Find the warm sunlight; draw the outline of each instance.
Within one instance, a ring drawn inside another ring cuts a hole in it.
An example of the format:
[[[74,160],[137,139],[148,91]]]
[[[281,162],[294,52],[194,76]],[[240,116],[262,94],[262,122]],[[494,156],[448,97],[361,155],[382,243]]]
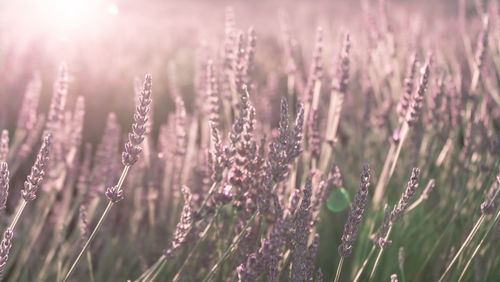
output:
[[[29,24],[32,29],[41,30],[45,35],[54,36],[65,39],[78,37],[85,33],[94,33],[100,31],[112,18],[118,14],[119,10],[118,6],[114,3],[108,1],[96,0],[49,0],[45,1],[37,1],[33,4],[19,8],[23,10],[23,14],[28,16],[30,20]]]

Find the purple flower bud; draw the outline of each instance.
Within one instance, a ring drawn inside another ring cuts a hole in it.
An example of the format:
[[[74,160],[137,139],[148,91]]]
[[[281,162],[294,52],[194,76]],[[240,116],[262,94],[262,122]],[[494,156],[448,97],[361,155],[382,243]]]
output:
[[[116,203],[122,200],[123,200],[124,196],[123,193],[123,189],[118,188],[117,186],[115,186],[107,188],[105,194],[106,196],[111,202]]]

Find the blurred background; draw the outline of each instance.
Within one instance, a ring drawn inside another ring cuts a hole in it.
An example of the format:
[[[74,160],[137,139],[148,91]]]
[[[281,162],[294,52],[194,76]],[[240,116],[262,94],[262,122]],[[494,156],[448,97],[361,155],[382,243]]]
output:
[[[338,46],[340,32],[347,27],[351,30],[362,27],[363,1],[145,1],[119,0],[115,1],[97,0],[27,0],[15,1],[1,0],[0,8],[0,128],[13,129],[26,86],[35,73],[39,73],[42,80],[41,112],[46,112],[58,66],[63,60],[67,63],[70,77],[68,104],[71,108],[77,95],[85,95],[87,111],[83,140],[94,142],[101,136],[107,113],[114,110],[123,125],[129,124],[134,100],[134,78],[141,77],[146,73],[152,73],[154,80],[155,116],[158,125],[167,119],[167,114],[174,108],[168,86],[169,81],[175,80],[181,91],[187,106],[188,112],[192,109],[195,92],[193,85],[197,51],[203,46],[208,49],[208,56],[215,60],[218,56],[217,51],[224,34],[224,14],[226,6],[232,6],[235,10],[237,28],[244,30],[254,25],[258,38],[255,79],[257,88],[264,85],[267,77],[259,73],[259,69],[274,69],[279,73],[284,69],[281,58],[275,59],[277,51],[281,53],[280,18],[283,14],[287,15],[293,36],[300,42],[305,62],[309,62],[316,27],[321,25],[325,29],[326,59],[333,63]],[[457,15],[456,1],[394,1],[391,5],[391,20],[401,22],[410,28],[423,24],[432,25],[433,15],[445,13],[452,19]],[[406,13],[398,13],[400,9],[412,11],[412,17],[406,17]]]
[[[286,74],[281,23],[287,21],[299,54],[297,62],[305,80],[309,67],[317,26],[324,27],[324,68],[327,73],[335,64],[343,31],[348,30],[352,37],[352,75],[359,79],[363,64],[370,41],[366,28],[370,26],[366,5],[376,1],[331,1],[296,0],[211,1],[203,0],[166,1],[100,0],[0,0],[0,129],[14,130],[22,100],[29,81],[38,74],[41,78],[42,88],[39,112],[46,113],[60,62],[66,62],[70,78],[67,108],[73,109],[77,96],[85,95],[86,111],[83,136],[83,142],[98,143],[102,135],[108,113],[115,112],[123,130],[130,127],[135,99],[135,80],[143,78],[146,73],[152,73],[153,79],[154,128],[152,134],[155,141],[160,125],[165,123],[175,108],[173,92],[179,91],[186,104],[187,112],[191,114],[199,101],[196,85],[196,69],[199,61],[208,59],[219,60],[224,33],[224,18],[226,7],[234,7],[237,28],[245,31],[251,26],[255,27],[258,39],[253,78],[255,83],[251,96],[259,120],[267,117],[258,101],[274,74],[284,83]],[[443,53],[436,57],[445,59],[463,53],[459,46],[462,40],[458,23],[459,13],[464,13],[469,23],[465,28],[469,34],[477,34],[481,27],[480,20],[475,13],[475,5],[482,0],[387,1],[387,14],[397,42],[404,42],[398,55],[400,61],[406,61],[406,55],[417,49],[424,55],[430,50],[439,50]],[[346,214],[327,213],[323,220],[329,224],[320,225],[322,237],[319,261],[327,277],[332,277],[338,242]],[[359,167],[366,159],[365,152],[339,152],[346,155],[344,167]],[[359,180],[359,171],[345,171],[345,181],[353,196]],[[380,167],[383,162],[384,152],[376,150],[373,162]],[[349,106],[357,102],[347,94],[345,104]],[[361,93],[359,85],[352,85],[349,91]],[[279,98],[270,108],[279,109]],[[406,175],[398,175],[400,182],[406,181]],[[465,9],[459,11],[460,1]],[[286,83],[277,88],[286,89]],[[467,64],[465,59],[457,64]]]

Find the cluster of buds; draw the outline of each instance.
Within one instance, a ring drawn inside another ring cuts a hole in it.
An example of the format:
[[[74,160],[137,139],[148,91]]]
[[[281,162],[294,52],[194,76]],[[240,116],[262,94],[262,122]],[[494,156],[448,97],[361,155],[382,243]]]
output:
[[[28,175],[27,179],[24,183],[24,187],[21,193],[25,201],[33,201],[36,197],[36,193],[41,184],[42,181],[45,174],[46,167],[49,159],[50,148],[51,142],[51,134],[47,133],[43,139],[42,145],[38,154],[35,162],[31,169],[31,173]]]
[[[423,104],[424,95],[426,91],[429,79],[430,69],[430,57],[421,70],[421,75],[417,91],[413,96],[410,106],[406,115],[406,120],[409,126],[413,126],[417,122],[419,113],[421,108],[422,108]]]
[[[370,171],[369,167],[366,163],[363,168],[363,172],[361,173],[360,188],[357,193],[353,204],[347,221],[344,227],[344,231],[342,237],[342,242],[338,249],[339,254],[343,257],[351,256],[352,251],[352,247],[355,241],[357,236],[358,226],[362,219],[362,217],[366,203],[368,193],[368,189],[370,185]]]
[[[272,174],[275,182],[279,182],[283,180],[289,172],[289,166],[297,156],[301,153],[302,139],[302,131],[304,120],[304,111],[301,105],[299,108],[294,126],[290,126],[288,118],[288,105],[286,99],[282,97],[281,105],[279,135],[271,144],[269,153],[271,169]]]
[[[138,155],[142,152],[142,148],[140,146],[144,139],[147,128],[147,123],[149,116],[151,100],[152,88],[152,78],[150,74],[146,75],[142,90],[139,96],[139,102],[136,108],[136,112],[134,115],[134,122],[132,126],[132,133],[129,133],[128,137],[128,141],[125,145],[125,149],[122,155],[122,161],[123,165],[128,166],[132,166],[138,159]]]

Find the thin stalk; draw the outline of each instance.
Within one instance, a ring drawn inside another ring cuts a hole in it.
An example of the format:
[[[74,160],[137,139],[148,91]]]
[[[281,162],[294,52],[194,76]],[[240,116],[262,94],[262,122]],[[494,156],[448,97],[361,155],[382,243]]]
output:
[[[142,274],[141,275],[140,277],[135,280],[135,282],[142,281],[149,275],[153,272],[153,270],[157,268],[158,266],[159,265],[163,262],[164,256],[161,256],[151,267]]]
[[[441,234],[439,238],[438,238],[429,252],[427,252],[427,256],[423,263],[422,263],[420,268],[417,273],[416,278],[419,278],[420,273],[422,272],[425,267],[429,262],[432,257],[433,254],[437,248],[441,243],[441,242],[452,225],[451,223],[454,221],[455,217],[453,217],[449,222],[446,227]]]
[[[324,141],[325,145],[321,149],[321,154],[320,158],[319,163],[320,170],[324,170],[328,166],[328,162],[331,157],[334,145],[338,137],[336,137],[340,120],[342,108],[344,97],[344,93],[341,92],[334,89],[330,90],[330,100],[327,118],[327,124],[332,125],[327,128]]]
[[[166,257],[162,255],[155,263],[154,265],[153,265],[140,276],[136,281],[142,281],[150,276],[150,275],[162,270],[165,265],[166,259]],[[208,202],[211,197],[211,196],[215,191],[217,187],[217,185],[221,182],[214,182],[210,188],[208,194],[205,198],[197,212],[197,214],[201,214],[201,213],[208,203]],[[193,228],[196,222],[194,220],[189,228]]]
[[[198,214],[203,211],[203,210],[207,204],[212,195],[215,191],[217,187],[217,186],[220,182],[216,181],[218,182],[214,182],[210,188],[207,195],[201,205],[197,212]]]
[[[166,265],[167,261],[166,259],[160,263],[160,267],[153,272],[147,275],[144,279],[144,281],[155,281],[155,280],[161,272],[162,271],[164,266]]]
[[[468,236],[458,251],[455,255],[453,259],[447,267],[445,271],[442,275],[439,280],[439,282],[443,281],[446,276],[449,272],[454,264],[458,258],[468,245],[471,241],[484,221],[485,218],[484,213],[478,220]]]
[[[401,273],[402,282],[406,282],[406,280],[405,273],[403,268],[400,269]]]
[[[334,282],[338,282],[339,280],[342,269],[344,258],[344,256],[341,256],[338,266]]]
[[[61,253],[64,249],[64,239],[66,237],[70,223],[74,218],[75,213],[79,208],[82,202],[82,199],[78,199],[73,205],[72,209],[66,213],[65,212],[66,219],[62,222],[61,226],[57,228],[58,230],[54,239],[49,249],[50,250],[46,257],[45,257],[43,265],[38,273],[37,281],[41,281],[45,280],[46,274],[52,260],[57,256],[58,264],[63,265],[61,261],[63,257]],[[64,273],[66,272],[69,266],[64,264]],[[78,243],[72,243],[68,243],[71,247]]]
[[[377,267],[384,249],[384,247],[381,247],[378,254],[370,275],[369,281],[372,282],[375,275]],[[387,233],[384,239],[385,242],[388,239],[392,229],[392,224],[389,228]]]
[[[367,257],[363,263],[361,267],[358,271],[358,272],[355,277],[353,281],[353,282],[357,282],[359,279],[362,273],[368,262],[374,253],[376,249],[376,246],[374,245],[373,244],[372,248],[369,253]]]
[[[401,137],[397,147],[392,143],[384,163],[383,169],[380,175],[375,191],[373,199],[373,203],[374,209],[379,209],[379,204],[384,194],[385,187],[388,183],[394,172],[400,153],[401,149],[406,138],[409,130],[408,124],[404,121],[400,131],[401,133]]]
[[[403,144],[408,134],[409,128],[407,123],[405,122],[401,130],[401,139],[396,150],[396,151],[391,167],[389,174],[389,179],[390,179],[394,172],[401,150]]]
[[[448,153],[452,148],[453,143],[453,138],[450,134],[442,149],[438,155],[438,157],[436,160],[436,166],[439,167],[441,166],[445,159]]]
[[[491,231],[495,226],[498,221],[500,217],[500,211],[498,211],[492,223],[486,232],[483,236],[481,240],[472,254],[464,268],[458,280],[459,281],[461,281],[464,277],[464,276],[470,265],[472,261],[475,257],[479,251],[484,242]]]
[[[289,273],[287,271],[289,268],[289,266],[291,262],[291,258],[293,255],[294,254],[290,251],[292,250],[287,250],[284,256],[284,261],[282,265],[281,266],[279,277],[279,281],[282,281],[286,279],[285,275]]]
[[[208,281],[214,276],[218,269],[226,259],[236,248],[236,247],[246,233],[247,229],[251,224],[255,218],[259,213],[257,210],[248,221],[241,231],[237,236],[235,241],[228,247],[219,260],[211,269],[209,273],[204,277],[203,282],[207,282]]]
[[[179,270],[177,272],[173,279],[174,282],[179,280],[180,275],[181,275],[191,258],[197,250],[206,237],[208,233],[208,232],[213,225],[215,217],[217,217],[219,213],[220,209],[220,207],[215,214],[211,219],[211,220],[206,227],[199,238],[198,239],[195,245],[186,258],[183,263]]]
[[[344,93],[336,90],[332,90],[330,94],[330,103],[329,107],[327,121],[328,119],[328,124],[332,124],[327,128],[329,129],[326,134],[326,140],[330,142],[335,142],[336,136],[341,114],[342,106],[344,98]]]
[[[69,271],[65,277],[63,281],[64,282],[66,282],[74,271],[76,267],[76,266],[82,257],[85,252],[88,248],[96,235],[98,231],[101,227],[110,210],[113,205],[113,201],[109,201],[107,206],[101,217],[98,222],[91,235],[80,252],[78,256],[72,265]]]
[[[28,202],[24,199],[22,199],[21,202],[20,206],[17,211],[9,227],[10,230],[13,231],[27,203]]]
[[[30,256],[31,251],[38,240],[43,228],[46,221],[47,217],[56,198],[55,190],[52,190],[49,199],[44,198],[42,206],[45,206],[44,211],[40,215],[40,217],[36,219],[36,222],[41,223],[36,225],[36,226],[31,233],[31,237],[29,246],[24,250],[23,254],[20,255],[21,257],[20,261],[25,263]],[[16,265],[15,269],[10,277],[13,281],[17,281],[21,271],[22,271],[24,263],[22,263],[18,268]]]
[[[421,196],[408,207],[407,212],[409,212],[417,207],[425,200],[424,196],[426,195],[422,194],[421,195]],[[428,188],[429,190],[430,185],[434,185],[435,182],[434,182],[432,178],[428,183],[424,190],[424,193]]]
[[[479,82],[480,74],[480,69],[476,66],[474,69],[474,71],[471,83],[470,92],[473,93],[476,91]]]
[[[93,272],[93,268],[92,264],[91,253],[89,252],[87,252],[87,260],[89,268],[90,280],[92,282],[96,281],[95,280]]]
[[[86,250],[89,248],[90,244],[93,240],[103,224],[105,219],[109,213],[109,212],[114,204],[111,200],[110,200],[99,220],[96,226],[82,249],[67,274],[63,280],[63,282],[66,282],[74,271],[78,263],[81,259]],[[117,185],[117,189],[121,189],[122,186],[130,167],[129,165],[125,165]]]

